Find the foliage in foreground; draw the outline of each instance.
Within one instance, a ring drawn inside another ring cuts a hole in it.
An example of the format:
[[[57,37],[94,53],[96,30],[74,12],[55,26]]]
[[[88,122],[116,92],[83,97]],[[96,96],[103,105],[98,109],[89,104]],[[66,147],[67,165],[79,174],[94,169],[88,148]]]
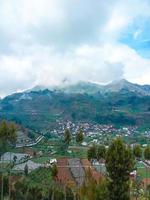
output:
[[[8,146],[13,145],[16,141],[17,138],[16,131],[15,127],[13,123],[7,123],[6,121],[2,121],[0,124],[0,156],[2,152],[3,153],[7,150]]]
[[[108,200],[108,187],[107,189],[108,181],[104,178],[100,179],[99,182],[96,182],[92,176],[91,171],[89,170],[86,175],[86,177],[85,181],[80,190],[79,196],[81,200],[89,200],[93,199],[94,200]]]
[[[109,199],[114,200],[129,200],[130,198],[130,172],[133,171],[134,167],[134,160],[132,152],[130,148],[124,144],[120,138],[118,138],[113,141],[109,147],[106,158],[106,168],[108,173],[109,181],[108,189],[109,191]]]
[[[118,139],[113,140],[107,151],[107,153],[103,146],[95,146],[91,147],[90,157],[91,161],[94,158],[98,160],[102,158],[106,160],[107,177],[101,178],[99,182],[96,182],[92,175],[90,170],[87,172],[85,180],[83,185],[79,188],[69,188],[65,185],[59,184],[55,181],[55,176],[57,176],[57,166],[55,165],[51,168],[40,168],[28,174],[15,183],[13,192],[11,194],[12,200],[16,200],[25,199],[32,200],[36,199],[43,200],[60,200],[64,199],[69,200],[74,200],[76,196],[76,200],[131,200],[135,198],[139,200],[144,197],[144,193],[141,193],[140,188],[142,187],[140,182],[136,181],[131,184],[130,173],[134,169],[135,159],[131,150],[128,146],[124,144],[120,138],[116,138]],[[147,147],[147,156],[149,151]]]

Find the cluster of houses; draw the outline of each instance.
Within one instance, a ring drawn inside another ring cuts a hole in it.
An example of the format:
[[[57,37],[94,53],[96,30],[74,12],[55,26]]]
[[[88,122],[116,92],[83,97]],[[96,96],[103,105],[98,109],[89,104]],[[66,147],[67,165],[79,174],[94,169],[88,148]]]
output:
[[[71,130],[72,134],[74,134],[79,130],[77,129],[82,128],[85,134],[88,135],[92,134],[93,133],[102,133],[113,134],[115,133],[117,135],[123,134],[127,136],[138,133],[138,127],[136,126],[124,126],[120,128],[116,128],[111,124],[106,124],[108,125],[102,124],[94,124],[89,122],[85,123],[79,122],[73,123],[75,122],[69,121],[57,120],[57,129],[52,130],[51,133],[58,134],[56,135],[60,135],[65,132],[63,131],[67,128]],[[146,134],[150,136],[150,129],[149,131],[145,131],[144,133],[146,136]]]
[[[123,126],[119,128],[114,127],[112,124],[106,124],[108,125],[102,124],[94,124],[89,122],[85,123],[79,122],[73,123],[75,122],[69,121],[57,120],[57,124],[58,124],[57,128],[51,131],[52,134],[57,135],[62,135],[67,127],[71,132],[74,136],[79,129],[81,127],[84,133],[84,134],[90,138],[93,138],[94,141],[92,141],[97,143],[96,139],[100,139],[99,137],[100,135],[102,139],[106,138],[107,136],[110,137],[119,136],[130,137],[135,136],[135,137],[140,134],[140,131],[139,131],[137,126]],[[150,130],[147,130],[142,132],[142,136],[150,138]]]

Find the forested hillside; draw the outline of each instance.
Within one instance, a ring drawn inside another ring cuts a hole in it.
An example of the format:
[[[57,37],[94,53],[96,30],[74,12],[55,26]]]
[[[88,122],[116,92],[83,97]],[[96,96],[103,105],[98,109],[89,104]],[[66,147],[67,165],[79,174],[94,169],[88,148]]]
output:
[[[14,121],[32,129],[43,130],[51,128],[57,126],[57,120],[70,120],[74,122],[80,121],[87,122],[107,124],[111,123],[115,125],[134,125],[150,127],[150,96],[141,94],[128,88],[121,88],[115,91],[107,90],[105,92],[101,90],[92,90],[96,92],[91,93],[91,85],[89,93],[87,88],[80,90],[78,84],[78,90],[73,91],[55,90],[49,91],[51,90],[46,89],[35,91],[31,91],[20,93],[18,93],[8,96],[0,101],[0,118],[3,118]]]

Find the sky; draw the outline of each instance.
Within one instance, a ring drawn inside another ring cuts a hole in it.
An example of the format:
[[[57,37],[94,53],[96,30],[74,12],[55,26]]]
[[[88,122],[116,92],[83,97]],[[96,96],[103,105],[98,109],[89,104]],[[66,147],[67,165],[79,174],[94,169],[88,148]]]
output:
[[[64,84],[73,84],[79,81],[88,81],[105,84],[114,80],[118,80],[123,78],[135,83],[144,84],[150,84],[150,0],[56,0],[0,0],[0,96],[2,97],[12,93],[34,87],[35,85],[56,86]]]

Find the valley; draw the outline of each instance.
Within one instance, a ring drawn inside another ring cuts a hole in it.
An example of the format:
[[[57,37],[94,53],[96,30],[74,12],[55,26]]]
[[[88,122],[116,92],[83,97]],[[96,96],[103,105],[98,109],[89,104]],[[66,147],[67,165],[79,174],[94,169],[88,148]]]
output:
[[[16,191],[18,186],[20,193],[18,198],[22,198],[23,193],[22,188],[26,187],[27,196],[36,191],[36,199],[41,198],[40,195],[47,199],[55,195],[55,199],[62,200],[62,198],[69,198],[74,199],[76,195],[83,195],[82,190],[87,191],[93,187],[91,185],[85,189],[85,184],[93,184],[95,189],[100,184],[105,184],[100,187],[107,189],[106,183],[108,179],[107,155],[114,141],[118,141],[126,149],[127,147],[135,154],[133,158],[134,163],[134,167],[130,169],[129,177],[131,184],[130,188],[132,200],[138,194],[134,191],[138,186],[133,184],[139,183],[141,191],[140,195],[147,195],[148,182],[150,181],[150,161],[146,159],[145,154],[147,148],[149,152],[150,138],[150,99],[149,86],[145,86],[135,85],[124,80],[117,83],[113,83],[103,87],[99,85],[91,83],[81,83],[63,88],[50,89],[38,87],[31,90],[13,94],[6,97],[0,100],[0,120],[2,124],[6,122],[8,125],[8,133],[13,121],[16,131],[16,143],[11,145],[4,142],[5,149],[1,147],[0,173],[7,178],[6,184],[10,181],[9,194],[6,190],[5,196],[11,195],[14,200],[13,195],[17,195]],[[82,131],[82,139],[78,141],[77,138],[79,131]],[[1,133],[6,130],[4,125],[2,125]],[[101,194],[103,199],[108,195],[107,191],[106,194]],[[120,154],[119,145],[118,147],[118,155]],[[82,200],[82,196],[76,198]],[[141,149],[136,150],[136,147]],[[96,192],[91,194],[97,194]]]

